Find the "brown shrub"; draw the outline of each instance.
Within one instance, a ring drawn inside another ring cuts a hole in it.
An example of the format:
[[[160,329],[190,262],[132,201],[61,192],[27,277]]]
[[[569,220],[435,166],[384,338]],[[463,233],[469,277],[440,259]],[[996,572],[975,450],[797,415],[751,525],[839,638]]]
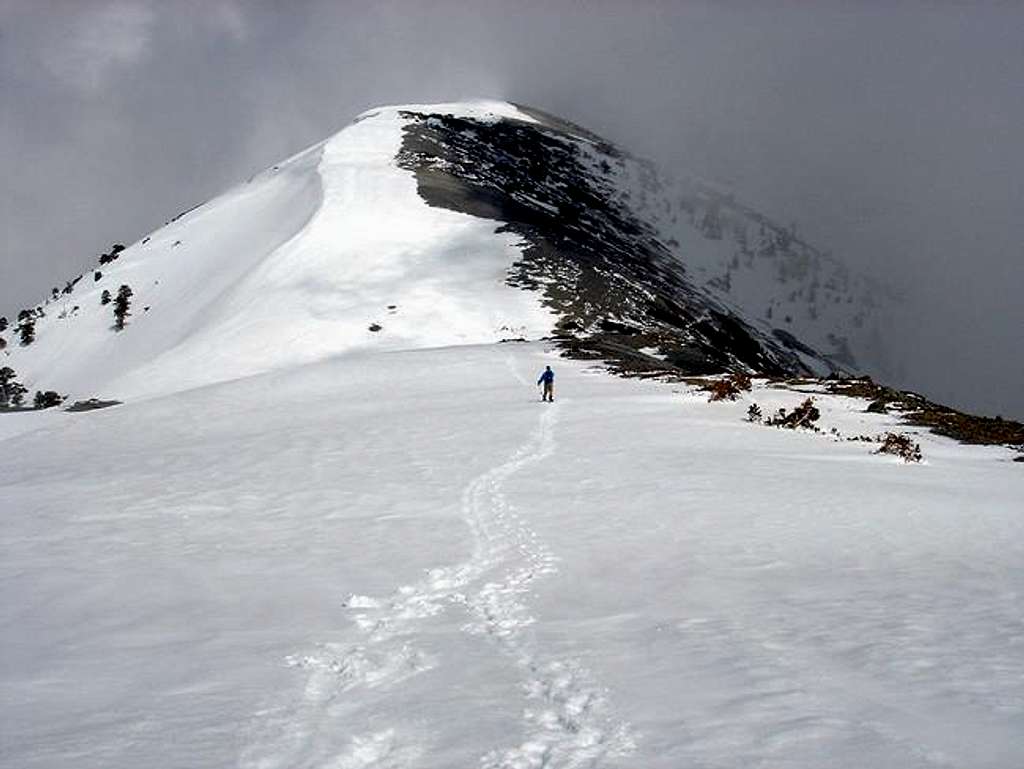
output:
[[[712,380],[703,384],[702,389],[710,393],[709,402],[725,400],[735,400],[741,393],[750,391],[752,386],[750,377],[743,373],[733,373],[724,378]]]
[[[784,408],[780,408],[776,415],[767,420],[765,424],[790,429],[806,428],[804,429],[819,430],[814,424],[820,417],[820,412],[816,407],[812,398],[807,398],[791,412],[787,412]]]
[[[919,444],[913,441],[908,435],[889,432],[881,438],[882,444],[876,453],[893,455],[901,458],[908,463],[921,461],[922,455]]]

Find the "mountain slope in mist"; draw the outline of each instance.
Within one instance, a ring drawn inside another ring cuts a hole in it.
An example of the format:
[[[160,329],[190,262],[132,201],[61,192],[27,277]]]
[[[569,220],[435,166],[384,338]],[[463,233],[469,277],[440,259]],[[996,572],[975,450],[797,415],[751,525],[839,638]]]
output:
[[[796,242],[781,243],[778,229],[750,214],[772,233],[773,245],[745,252],[754,269],[733,271],[732,285],[757,284],[757,295],[730,290],[716,270],[731,270],[708,214],[659,183],[648,167],[582,129],[541,113],[496,101],[393,108],[370,111],[340,133],[181,216],[29,310],[36,341],[22,346],[11,334],[4,354],[27,386],[77,395],[126,398],[169,392],[361,350],[415,348],[553,335],[579,354],[619,357],[629,366],[669,366],[691,374],[738,369],[773,373],[824,372],[853,363],[848,338],[836,336],[836,321],[800,292],[816,292],[823,261]],[[122,284],[133,290],[126,329],[114,332],[113,308],[101,300],[104,292],[115,295]],[[701,239],[684,240],[679,217],[686,209]],[[719,206],[719,226],[738,234],[736,219]],[[777,329],[764,314],[795,313]],[[857,299],[858,323],[868,309]],[[816,345],[798,341],[807,333]],[[855,300],[843,294],[844,309]],[[824,307],[839,303],[837,292]]]

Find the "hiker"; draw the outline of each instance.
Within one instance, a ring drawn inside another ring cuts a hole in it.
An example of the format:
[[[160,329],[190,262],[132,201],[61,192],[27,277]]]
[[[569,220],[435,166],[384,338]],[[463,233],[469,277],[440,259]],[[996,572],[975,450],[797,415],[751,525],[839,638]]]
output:
[[[542,401],[553,402],[553,391],[554,373],[550,366],[546,366],[537,383],[539,385],[543,384]]]

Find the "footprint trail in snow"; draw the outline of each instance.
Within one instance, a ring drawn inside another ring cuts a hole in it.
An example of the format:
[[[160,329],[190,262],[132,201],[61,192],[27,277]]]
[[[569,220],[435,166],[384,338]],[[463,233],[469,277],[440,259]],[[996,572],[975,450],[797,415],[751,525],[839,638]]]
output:
[[[522,448],[511,460],[474,481],[469,487],[467,516],[479,546],[504,568],[504,575],[483,584],[466,599],[473,618],[466,631],[490,636],[523,673],[527,706],[524,712],[525,739],[516,747],[493,750],[480,760],[485,769],[528,769],[548,767],[594,767],[605,757],[628,754],[634,746],[628,725],[615,718],[603,689],[593,680],[593,676],[579,663],[543,654],[528,631],[535,621],[525,601],[533,582],[539,577],[557,572],[556,557],[522,518],[503,492],[504,481],[528,465],[550,457],[555,447],[553,428],[559,413],[557,405],[543,413],[535,442]]]
[[[278,760],[243,761],[243,766],[274,767],[321,766],[330,758],[317,747],[318,733],[334,700],[357,688],[384,690],[439,664],[438,660],[415,647],[415,635],[426,620],[448,609],[460,608],[470,615],[462,630],[484,638],[519,670],[524,700],[522,739],[511,747],[497,747],[479,759],[482,769],[526,769],[596,767],[605,758],[630,753],[634,746],[629,726],[615,717],[604,691],[585,668],[573,659],[561,659],[539,650],[530,628],[535,622],[526,600],[536,579],[557,573],[557,558],[532,530],[504,493],[505,482],[515,474],[555,453],[554,427],[558,420],[560,405],[547,406],[533,435],[510,459],[472,480],[462,493],[461,512],[473,535],[474,550],[466,562],[430,569],[420,581],[399,588],[386,599],[354,595],[345,601],[364,640],[357,644],[323,644],[313,653],[289,658],[288,663],[307,671],[305,702],[277,746]],[[400,752],[388,749],[381,761],[370,759],[364,766],[404,766]],[[392,729],[386,744],[397,747],[399,735]],[[354,744],[368,744],[364,735],[353,735]]]

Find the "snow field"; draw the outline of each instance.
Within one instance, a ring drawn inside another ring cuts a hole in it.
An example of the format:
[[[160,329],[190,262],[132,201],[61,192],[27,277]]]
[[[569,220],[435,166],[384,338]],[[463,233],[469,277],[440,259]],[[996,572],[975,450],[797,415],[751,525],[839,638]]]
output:
[[[90,269],[71,294],[47,305],[32,346],[11,345],[2,357],[30,389],[53,389],[76,398],[101,397],[123,400],[150,397],[317,361],[345,352],[496,342],[506,338],[546,336],[555,321],[533,293],[505,286],[506,271],[521,256],[518,238],[495,232],[500,223],[427,206],[417,193],[415,175],[395,165],[405,123],[399,113],[417,104],[374,110],[333,136],[175,220],[145,239],[128,247],[115,262],[97,268],[103,277],[96,282]],[[533,122],[511,105],[498,102],[469,102],[420,108],[456,112],[482,120],[512,117]],[[112,307],[99,304],[104,289],[115,295],[122,282],[133,287],[132,313],[125,331],[114,333]]]
[[[920,436],[927,464],[916,466],[870,454],[872,446],[745,424],[746,400],[716,405],[678,385],[615,379],[579,363],[554,359],[542,346],[511,344],[358,355],[95,412],[39,414],[36,428],[0,438],[0,498],[4,521],[0,616],[0,763],[13,768],[64,767],[634,767],[1016,767],[1024,735],[1023,479],[1006,451],[959,446],[935,436]],[[864,403],[822,395],[822,424],[850,432],[882,432],[893,418],[859,412]],[[557,403],[540,404],[533,382],[546,362],[558,373]],[[806,394],[755,389],[762,408],[796,404]]]

